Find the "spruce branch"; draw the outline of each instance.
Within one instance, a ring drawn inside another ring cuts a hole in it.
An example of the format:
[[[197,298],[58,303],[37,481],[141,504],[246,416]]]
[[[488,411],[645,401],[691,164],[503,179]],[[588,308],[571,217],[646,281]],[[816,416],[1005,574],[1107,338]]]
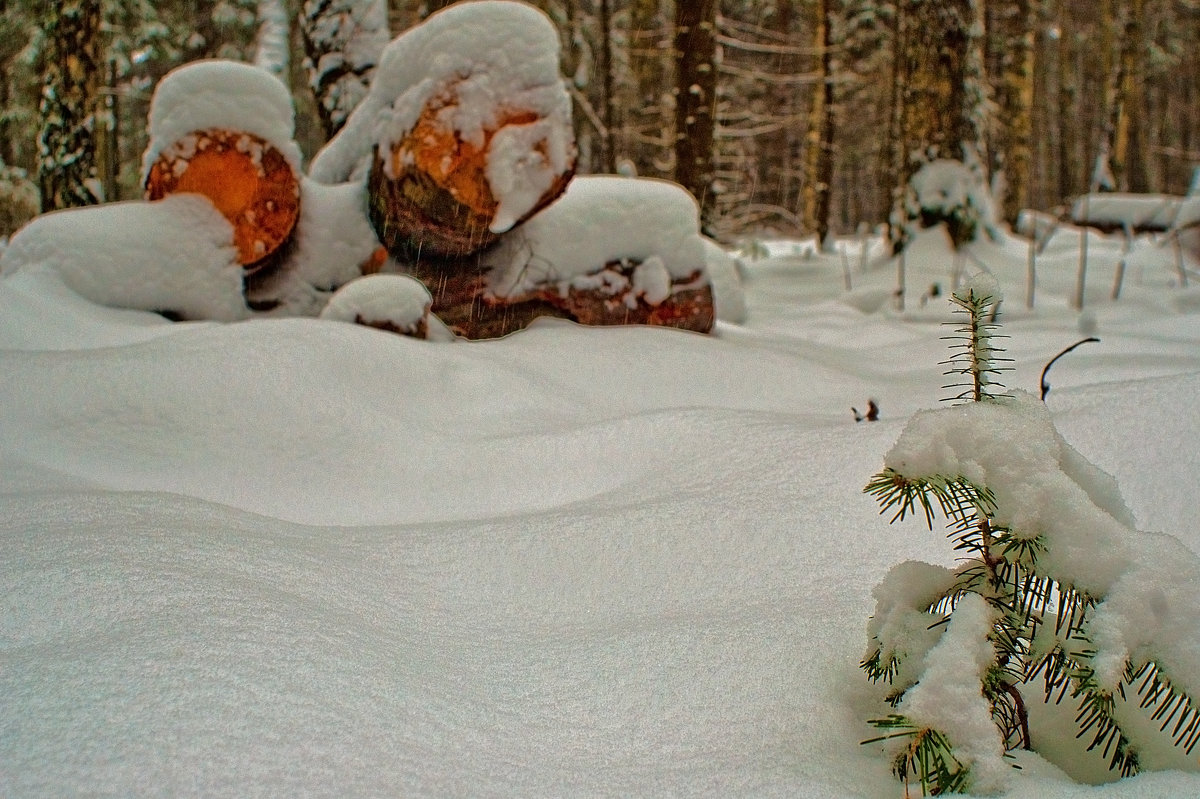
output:
[[[1160,731],[1165,732],[1175,722],[1170,732],[1176,746],[1182,748],[1189,756],[1200,741],[1200,707],[1192,697],[1174,685],[1155,661],[1147,661],[1137,670],[1129,663],[1125,676],[1126,682],[1132,685],[1141,679],[1141,684],[1137,689],[1141,709],[1154,709],[1150,717],[1152,721],[1160,722]]]
[[[887,733],[861,742],[867,744],[908,738],[908,742],[893,760],[893,774],[905,784],[907,796],[911,785],[911,779],[915,777],[921,788],[922,795],[933,796],[962,792],[968,788],[970,779],[970,769],[955,757],[952,744],[942,732],[932,728],[919,726],[903,715],[892,714],[887,717],[869,720],[870,724]]]
[[[993,391],[995,387],[1003,388],[998,379],[1002,372],[1009,371],[1011,367],[1000,365],[1012,361],[1008,358],[1001,357],[1004,350],[995,344],[995,340],[1005,337],[995,332],[1000,326],[994,321],[998,306],[998,298],[972,287],[952,294],[950,300],[955,307],[954,312],[967,317],[954,334],[942,338],[954,343],[950,345],[951,357],[940,364],[949,368],[943,374],[957,380],[942,387],[949,390],[960,389],[959,393],[946,398],[953,401],[981,401],[995,399],[999,394]]]

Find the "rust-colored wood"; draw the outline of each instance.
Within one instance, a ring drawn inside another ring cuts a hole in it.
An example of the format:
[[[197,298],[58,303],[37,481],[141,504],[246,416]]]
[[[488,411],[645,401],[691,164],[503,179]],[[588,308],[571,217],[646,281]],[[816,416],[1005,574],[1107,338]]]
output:
[[[671,295],[659,305],[651,305],[641,299],[629,304],[624,294],[608,295],[598,290],[570,288],[565,295],[552,285],[519,296],[503,299],[492,297],[487,293],[487,272],[464,259],[444,262],[420,262],[409,271],[427,286],[433,298],[431,311],[457,335],[471,340],[497,338],[522,329],[539,317],[561,318],[592,326],[633,325],[665,326],[705,333],[710,332],[715,323],[715,308],[711,286],[701,281],[699,271],[686,281],[674,284]],[[609,264],[605,268],[631,274],[636,264]]]
[[[370,221],[383,244],[398,258],[461,258],[478,252],[496,242],[500,235],[490,230],[499,206],[487,177],[489,146],[496,133],[507,127],[535,124],[540,117],[525,109],[498,113],[496,128],[485,129],[481,144],[462,140],[448,122],[446,111],[456,103],[452,90],[427,104],[412,130],[387,152],[377,150],[368,179]],[[553,183],[524,218],[531,216],[559,196],[565,189],[573,173],[573,162]],[[548,157],[535,146],[535,154]]]
[[[271,263],[271,257],[288,241],[299,217],[300,189],[299,180],[284,155],[274,146],[257,136],[243,132],[214,129],[195,132],[164,149],[150,169],[146,183],[146,198],[153,201],[177,193],[199,193],[209,198],[217,210],[233,224],[238,261],[250,272]]]

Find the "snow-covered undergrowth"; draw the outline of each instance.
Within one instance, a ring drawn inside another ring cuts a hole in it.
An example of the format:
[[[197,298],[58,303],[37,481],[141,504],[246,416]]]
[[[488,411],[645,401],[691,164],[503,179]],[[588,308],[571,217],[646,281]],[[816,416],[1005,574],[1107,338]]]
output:
[[[1200,731],[1200,658],[1200,560],[1178,540],[1165,535],[1139,533],[1112,478],[1081,457],[1058,433],[1044,404],[1028,392],[1004,392],[998,381],[1005,364],[992,316],[1002,298],[993,276],[979,273],[952,296],[964,319],[954,337],[949,372],[959,405],[915,414],[867,488],[894,521],[921,514],[929,524],[942,515],[960,561],[956,570],[908,561],[894,566],[877,590],[864,667],[873,682],[886,686],[890,715],[873,721],[892,750],[894,772],[929,795],[972,790],[998,794],[1010,781],[1003,755],[1037,750],[1045,731],[1030,722],[1029,702],[1042,697],[1046,711],[1074,719],[1088,751],[1101,755],[1114,775],[1129,776],[1145,768],[1188,768]],[[1064,757],[1054,748],[1042,753],[1073,776],[1095,776],[1094,764],[1076,752]]]
[[[20,796],[139,792],[192,795],[772,796],[871,799],[898,795],[885,760],[865,746],[874,699],[857,669],[875,584],[904,559],[953,566],[942,533],[914,523],[889,527],[860,489],[916,411],[939,404],[946,308],[942,299],[892,312],[893,268],[862,268],[849,240],[850,293],[839,256],[802,255],[811,245],[770,245],[774,257],[746,264],[746,321],[708,337],[668,330],[539,324],[503,340],[445,345],[312,318],[171,324],[150,313],[104,308],[78,298],[53,271],[28,269],[0,278],[0,533],[4,595],[0,626],[0,794]],[[1174,533],[1192,553],[1200,552],[1192,504],[1200,450],[1200,298],[1169,283],[1175,270],[1162,250],[1141,242],[1130,255],[1123,300],[1105,302],[1120,242],[1091,239],[1087,312],[1070,311],[1078,236],[1057,234],[1040,258],[1037,308],[1009,299],[1003,310],[1012,388],[1036,389],[1042,365],[1086,329],[1102,339],[1055,364],[1046,409],[1066,441],[1116,479],[1139,529]],[[1011,777],[1006,797],[1180,797],[1200,793],[1200,776],[1182,771],[1149,772],[1120,784],[1087,788],[1032,756]],[[910,290],[949,280],[951,255],[935,230],[915,240],[907,261]],[[974,247],[1012,299],[1023,297],[1026,247],[1011,240]],[[855,425],[849,408],[877,399],[882,421]],[[1071,729],[1051,741],[1072,746]]]

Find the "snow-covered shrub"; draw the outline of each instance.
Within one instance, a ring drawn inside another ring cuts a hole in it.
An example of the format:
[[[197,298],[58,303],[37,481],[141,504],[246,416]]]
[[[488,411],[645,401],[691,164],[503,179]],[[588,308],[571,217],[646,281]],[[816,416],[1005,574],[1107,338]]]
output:
[[[913,227],[927,228],[943,223],[956,249],[978,238],[979,234],[991,227],[991,202],[984,180],[979,173],[960,161],[948,159],[936,159],[925,164],[913,175],[906,188],[903,207],[903,219],[893,220],[896,233],[900,238],[896,243],[899,250],[911,237]]]
[[[39,194],[37,188],[27,177],[24,170],[0,164],[0,236],[8,236],[37,215],[40,211]]]
[[[994,279],[978,277],[952,298],[966,318],[949,370],[959,404],[916,414],[865,489],[895,521],[920,512],[930,526],[940,513],[961,563],[954,569],[911,561],[896,565],[875,590],[876,610],[868,626],[869,643],[862,665],[872,682],[885,684],[891,712],[870,722],[882,732],[868,742],[895,745],[893,771],[903,781],[917,780],[925,794],[1002,791],[1009,771],[1005,758],[1017,750],[1034,750],[1069,773],[1084,774],[1086,767],[1063,759],[1089,757],[1084,750],[1101,752],[1110,771],[1129,776],[1142,768],[1196,766],[1173,749],[1191,754],[1200,734],[1200,632],[1200,560],[1171,536],[1137,532],[1112,478],[1090,464],[1060,437],[1043,402],[1024,392],[1003,392],[995,380],[1003,366],[988,319],[999,298]],[[1056,732],[1031,733],[1038,720],[1057,719],[1060,710],[1073,716],[1080,745],[1072,755],[1044,748]]]

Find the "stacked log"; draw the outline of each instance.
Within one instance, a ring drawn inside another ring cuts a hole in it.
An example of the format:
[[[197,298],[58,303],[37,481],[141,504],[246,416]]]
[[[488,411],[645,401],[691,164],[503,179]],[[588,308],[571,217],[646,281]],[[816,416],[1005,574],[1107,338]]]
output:
[[[613,178],[574,180],[575,150],[568,93],[559,72],[557,31],[543,13],[523,3],[493,0],[454,6],[436,14],[386,47],[367,97],[304,175],[294,137],[292,100],[285,86],[265,70],[231,62],[199,62],[176,69],[160,82],[151,105],[143,173],[146,198],[166,210],[190,207],[179,195],[201,195],[215,209],[206,235],[219,232],[222,217],[230,225],[229,272],[240,274],[243,308],[220,311],[228,319],[260,313],[318,315],[338,295],[336,317],[419,336],[436,327],[473,340],[506,335],[545,315],[588,325],[663,325],[707,333],[716,321],[695,200],[674,184]],[[374,277],[391,271],[421,280],[430,292],[430,307],[417,315],[408,299],[402,323],[369,298],[371,291],[413,299],[411,286]],[[364,283],[348,295],[338,291],[358,280]],[[367,315],[347,312],[349,306],[371,308]]]
[[[146,199],[155,201],[176,193],[197,193],[207,197],[232,226],[238,261],[249,272],[263,268],[289,239],[299,218],[300,180],[280,150],[260,137],[243,131],[211,129],[194,131],[163,149],[150,168],[146,181]]]
[[[496,124],[483,129],[480,142],[465,141],[447,120],[457,101],[453,89],[425,104],[413,129],[385,149],[377,147],[368,179],[370,220],[381,240],[393,255],[408,260],[423,258],[455,258],[471,255],[496,243],[502,232],[495,230],[500,204],[489,178],[489,157],[494,139],[541,125],[562,125],[562,121],[549,119],[532,110],[495,110]],[[520,224],[562,194],[573,173],[574,156],[554,173],[550,184],[514,224]],[[549,170],[551,161],[546,137],[534,137],[535,143],[526,156],[543,161]],[[571,138],[568,129],[552,133],[565,141]]]
[[[146,198],[152,201],[176,194],[191,193],[204,195],[230,223],[238,261],[249,274],[273,265],[293,234],[300,214],[300,151],[295,142],[292,100],[287,88],[269,72],[247,64],[216,60],[196,62],[177,68],[161,80],[152,99],[148,122],[149,142],[143,158],[143,182]]]

